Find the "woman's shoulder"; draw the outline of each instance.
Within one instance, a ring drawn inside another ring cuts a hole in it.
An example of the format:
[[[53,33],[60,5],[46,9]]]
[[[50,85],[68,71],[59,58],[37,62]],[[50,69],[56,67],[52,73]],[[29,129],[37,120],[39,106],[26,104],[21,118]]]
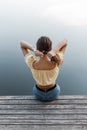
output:
[[[30,68],[32,68],[33,61],[34,63],[36,60],[35,56],[33,54],[29,53],[27,53],[24,57],[25,61]]]

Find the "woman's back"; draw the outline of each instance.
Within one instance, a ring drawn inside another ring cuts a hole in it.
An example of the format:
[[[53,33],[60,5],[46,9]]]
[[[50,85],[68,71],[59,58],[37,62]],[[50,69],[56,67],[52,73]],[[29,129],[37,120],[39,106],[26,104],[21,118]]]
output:
[[[41,59],[34,62],[33,64],[33,68],[39,70],[50,70],[55,68],[56,66],[56,64],[54,62],[50,61],[48,57],[46,56],[42,58]]]

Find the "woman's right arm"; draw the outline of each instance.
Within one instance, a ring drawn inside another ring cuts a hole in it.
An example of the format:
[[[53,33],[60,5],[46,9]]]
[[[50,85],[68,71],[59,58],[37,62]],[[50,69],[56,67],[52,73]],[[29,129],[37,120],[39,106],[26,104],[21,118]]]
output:
[[[24,57],[29,51],[29,50],[34,51],[34,50],[30,44],[29,46],[29,43],[25,41],[21,41],[20,44]]]
[[[24,57],[28,52],[29,54],[29,50],[33,51],[34,52],[36,56],[38,56],[42,57],[43,55],[43,53],[35,49],[34,50],[30,44],[29,46],[29,43],[25,41],[21,41],[20,44]]]

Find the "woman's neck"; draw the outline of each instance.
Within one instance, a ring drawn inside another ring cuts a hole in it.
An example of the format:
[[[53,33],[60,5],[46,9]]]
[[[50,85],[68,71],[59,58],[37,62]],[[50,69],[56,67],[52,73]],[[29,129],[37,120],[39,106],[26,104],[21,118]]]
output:
[[[46,55],[42,56],[44,57],[40,57],[40,60],[43,61],[43,60],[48,61],[48,56]]]

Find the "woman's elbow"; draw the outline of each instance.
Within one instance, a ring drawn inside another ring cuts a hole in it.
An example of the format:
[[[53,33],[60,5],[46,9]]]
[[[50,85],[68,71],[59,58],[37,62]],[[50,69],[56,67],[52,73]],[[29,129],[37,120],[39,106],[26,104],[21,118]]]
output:
[[[20,41],[20,47],[23,48],[24,48],[24,44],[23,41]]]
[[[68,40],[66,40],[65,45],[66,47],[68,44]]]

